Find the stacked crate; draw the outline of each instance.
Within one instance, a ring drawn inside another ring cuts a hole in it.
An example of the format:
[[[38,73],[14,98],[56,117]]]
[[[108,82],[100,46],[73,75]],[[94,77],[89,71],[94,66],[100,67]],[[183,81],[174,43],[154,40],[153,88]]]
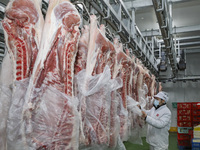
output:
[[[191,141],[193,137],[192,124],[193,126],[192,113],[192,103],[177,103],[177,121],[178,131],[177,135],[178,141],[178,146],[180,150],[190,149],[191,147]]]
[[[192,105],[192,123],[193,127],[199,125],[200,123],[200,103],[198,102],[193,102]]]
[[[191,145],[193,150],[200,150],[200,148],[194,147],[194,145],[197,146],[198,144],[193,142],[193,127],[199,125],[200,123],[200,103],[196,102],[193,102],[189,103],[177,103],[177,121],[178,131],[177,135],[178,141],[178,146],[180,150],[182,150],[191,149]]]
[[[200,103],[192,103],[192,107],[193,111],[192,109],[193,120],[192,125],[193,123],[193,135],[194,139],[192,139],[192,150],[200,150]]]

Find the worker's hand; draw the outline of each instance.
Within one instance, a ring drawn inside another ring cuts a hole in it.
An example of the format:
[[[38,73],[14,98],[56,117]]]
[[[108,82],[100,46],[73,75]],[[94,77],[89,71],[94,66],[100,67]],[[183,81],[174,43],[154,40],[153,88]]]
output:
[[[141,107],[138,103],[137,107],[138,106],[140,110],[141,108]]]
[[[144,111],[140,111],[142,112],[142,118],[145,119],[147,115]]]

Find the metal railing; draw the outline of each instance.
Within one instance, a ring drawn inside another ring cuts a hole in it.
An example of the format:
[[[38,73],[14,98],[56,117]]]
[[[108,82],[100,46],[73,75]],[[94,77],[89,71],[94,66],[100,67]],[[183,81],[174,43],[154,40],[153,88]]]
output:
[[[157,76],[158,76],[157,62],[152,49],[142,35],[140,31],[131,17],[122,0],[80,0],[79,3],[85,4],[84,9],[84,10],[78,6],[78,2],[76,0],[72,1],[76,6],[78,10],[82,13],[83,18],[88,20],[89,18],[87,11],[91,13],[97,12],[94,14],[99,16],[97,17],[100,17],[100,23],[104,23],[111,31],[114,35],[119,35],[121,41],[127,48],[131,49],[132,53],[136,55],[143,63],[151,72],[153,74]]]

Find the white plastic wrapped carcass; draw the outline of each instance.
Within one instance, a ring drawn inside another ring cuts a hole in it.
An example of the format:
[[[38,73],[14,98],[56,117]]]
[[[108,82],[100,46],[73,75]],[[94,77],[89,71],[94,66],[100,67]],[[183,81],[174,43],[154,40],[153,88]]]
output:
[[[5,150],[7,149],[6,134],[7,122],[8,110],[9,110],[12,93],[13,88],[13,84],[12,63],[11,59],[8,54],[9,53],[6,53],[6,54],[1,65],[0,83],[0,148],[1,150]],[[7,48],[5,51],[6,52],[7,52]]]
[[[143,119],[141,118],[142,114],[141,109],[136,105],[140,105],[142,109],[146,108],[146,107],[148,100],[147,94],[148,92],[148,88],[146,84],[143,84],[142,89],[139,89],[139,102],[135,101],[134,99],[129,96],[127,96],[127,105],[129,117],[130,124],[129,129],[129,137],[128,141],[134,144],[142,144],[142,140],[141,138],[145,129],[145,123]]]
[[[38,102],[37,108],[32,108],[31,104],[24,104],[24,92],[27,87],[28,83],[23,81],[16,84],[17,92],[15,92],[13,97],[11,106],[9,111],[8,126],[8,149],[17,150],[24,150],[47,149],[51,150],[56,149],[61,149],[65,150],[70,149],[77,150],[79,145],[78,143],[79,139],[79,119],[78,115],[77,106],[78,101],[76,98],[72,98],[52,87],[43,87],[43,90],[40,89],[40,102]],[[25,105],[29,105],[29,110],[22,112]]]
[[[5,150],[7,149],[6,146],[7,148],[6,144],[7,146],[6,142],[7,143],[6,139],[7,139],[6,135],[7,121],[8,111],[10,106],[11,92],[12,94],[11,89],[11,87],[3,86],[5,85],[0,85],[0,148],[1,150]]]
[[[119,78],[111,79],[110,69],[107,65],[104,69],[103,73],[93,76],[86,76],[86,70],[81,70],[76,77],[78,82],[79,96],[80,103],[79,110],[81,118],[80,130],[81,136],[80,143],[81,149],[104,149],[115,148],[120,145],[122,147],[123,144],[120,139],[119,132],[119,116],[114,114],[113,115],[113,111],[117,112],[117,108],[119,104],[118,100],[115,95],[115,91],[122,86],[122,80]],[[113,123],[117,123],[114,126]],[[116,139],[110,139],[114,137]],[[110,109],[113,108],[113,110]],[[112,135],[115,134],[115,136]]]
[[[128,128],[130,125],[130,121],[128,117],[128,110],[124,108],[123,103],[123,101],[121,96],[118,92],[117,95],[116,95],[119,102],[118,108],[118,112],[117,112],[119,116],[120,120],[120,137],[122,141],[127,141],[129,136],[128,129]]]
[[[30,142],[35,144],[37,149],[40,148],[44,147],[47,149],[61,149],[66,150],[70,149],[74,150],[78,149],[79,145],[79,120],[77,108],[78,100],[75,98],[70,97],[61,92],[54,88],[50,87],[48,87],[45,91],[41,98],[41,102],[38,108],[33,113],[32,118],[33,130],[31,134],[30,132],[30,135],[32,142]]]
[[[127,100],[128,116],[130,124],[129,127],[128,141],[134,144],[142,144],[141,133],[142,129],[143,131],[143,126],[139,125],[141,124],[141,118],[142,114],[141,109],[137,106],[139,105],[143,106],[143,103],[140,103],[136,101],[132,98],[129,96],[127,96]]]
[[[7,146],[8,150],[12,149],[15,150],[23,150],[28,149],[26,142],[27,141],[23,141],[25,136],[23,131],[24,131],[22,127],[26,122],[23,121],[23,116],[22,111],[24,104],[24,97],[28,83],[29,78],[19,81],[17,81],[14,83],[15,87],[15,89],[12,94],[11,103],[11,104],[8,115],[7,124]]]
[[[144,83],[141,90],[140,88],[139,91],[139,95],[140,95],[139,99],[139,103],[142,108],[145,108],[147,103],[148,103],[147,95],[148,91],[148,88],[146,84]]]

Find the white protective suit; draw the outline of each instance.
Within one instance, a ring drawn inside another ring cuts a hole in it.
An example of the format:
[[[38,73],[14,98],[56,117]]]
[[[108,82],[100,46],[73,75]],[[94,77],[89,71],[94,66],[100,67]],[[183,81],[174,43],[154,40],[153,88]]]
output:
[[[171,112],[165,104],[157,109],[154,108],[156,107],[152,107],[150,110],[146,111],[147,114],[146,121],[148,124],[146,140],[150,145],[151,150],[167,150],[168,148],[169,142],[168,140],[169,132],[168,132],[170,128],[171,122]]]

